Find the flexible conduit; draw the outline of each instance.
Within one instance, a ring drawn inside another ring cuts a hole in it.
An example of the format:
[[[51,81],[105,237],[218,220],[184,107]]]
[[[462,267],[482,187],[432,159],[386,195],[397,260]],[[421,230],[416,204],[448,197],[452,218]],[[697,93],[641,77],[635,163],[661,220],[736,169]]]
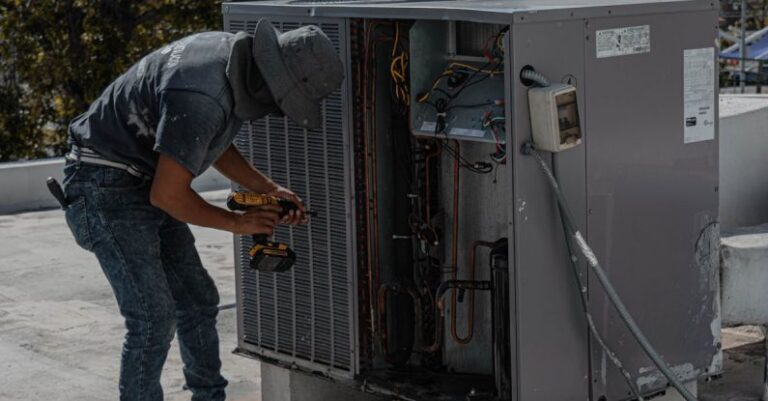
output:
[[[593,271],[600,282],[606,294],[627,327],[647,355],[675,389],[688,401],[697,401],[696,397],[680,382],[642,332],[621,299],[602,268],[593,251],[582,235],[578,230],[563,193],[558,182],[547,164],[536,150],[532,143],[525,143],[521,150],[522,154],[533,156],[544,173],[556,197],[566,229],[587,261],[589,266]]]

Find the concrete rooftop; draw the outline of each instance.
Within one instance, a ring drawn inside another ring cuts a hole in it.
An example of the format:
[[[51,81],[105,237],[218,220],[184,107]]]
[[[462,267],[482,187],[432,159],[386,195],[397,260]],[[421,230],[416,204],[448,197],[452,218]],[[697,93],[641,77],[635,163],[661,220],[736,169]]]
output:
[[[0,401],[95,401],[116,400],[119,359],[124,328],[112,293],[95,257],[76,245],[66,225],[62,210],[0,216],[0,335]],[[228,400],[243,401],[260,401],[260,369],[259,362],[230,354],[236,344],[235,308],[221,310],[219,321],[224,376],[230,381]],[[192,226],[203,263],[218,285],[222,305],[233,304],[235,300],[232,237],[226,232]],[[162,377],[167,401],[190,400],[191,393],[183,390],[182,365],[175,339]],[[227,191],[205,193],[207,200],[223,205]]]
[[[117,382],[123,327],[113,296],[94,256],[76,246],[60,210],[0,216],[0,366],[0,401],[100,401],[117,399]],[[737,401],[760,400],[762,374],[762,334],[754,327],[724,330],[726,372],[722,379],[700,384],[700,401]],[[260,365],[255,361],[230,354],[236,343],[235,309],[226,309],[221,312],[219,320],[224,374],[230,381],[229,401],[260,401]],[[205,265],[219,287],[223,305],[235,303],[232,240],[230,234],[214,230],[193,227],[199,251]],[[191,394],[183,390],[183,381],[178,350],[174,342],[163,376],[166,399],[172,401],[189,400]],[[227,191],[205,193],[205,199],[222,205]]]

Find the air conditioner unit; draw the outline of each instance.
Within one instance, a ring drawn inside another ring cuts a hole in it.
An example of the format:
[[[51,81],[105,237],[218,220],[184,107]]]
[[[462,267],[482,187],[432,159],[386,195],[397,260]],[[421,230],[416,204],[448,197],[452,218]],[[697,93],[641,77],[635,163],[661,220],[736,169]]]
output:
[[[553,401],[633,399],[629,387],[591,335],[580,304],[579,291],[588,294],[588,308],[598,328],[644,395],[662,394],[669,385],[633,339],[580,259],[584,289],[575,283],[554,197],[534,160],[518,152],[522,145],[533,140],[531,116],[544,120],[541,136],[563,151],[548,157],[579,225],[635,319],[680,379],[694,387],[697,378],[720,371],[717,281],[718,180],[715,41],[718,4],[707,1],[610,1],[592,5],[566,0],[549,2],[493,1],[266,0],[223,4],[225,30],[251,32],[260,18],[266,18],[283,31],[314,23],[334,42],[347,70],[343,86],[323,102],[324,125],[319,131],[306,131],[283,117],[271,116],[244,124],[235,144],[255,167],[302,197],[316,214],[308,225],[278,228],[275,237],[293,248],[298,258],[291,271],[264,273],[249,268],[250,237],[235,237],[237,284],[239,353],[258,358],[272,367],[328,377],[337,386],[405,399]],[[529,103],[531,87],[520,72],[532,68],[553,85]]]

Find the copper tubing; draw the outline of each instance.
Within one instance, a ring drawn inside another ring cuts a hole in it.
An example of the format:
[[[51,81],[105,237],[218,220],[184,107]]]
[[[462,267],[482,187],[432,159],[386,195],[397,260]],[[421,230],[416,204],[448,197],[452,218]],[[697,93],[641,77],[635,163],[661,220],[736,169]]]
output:
[[[446,291],[450,288],[454,289],[477,290],[491,290],[491,281],[450,280],[447,280],[440,284],[436,292],[435,298],[436,302],[435,313],[435,339],[433,344],[424,347],[424,351],[432,353],[436,352],[440,350],[443,330],[443,323],[445,312],[443,297]]]
[[[381,344],[382,355],[386,357],[389,355],[388,346],[386,326],[386,301],[389,292],[403,293],[407,294],[412,298],[414,307],[414,324],[415,330],[414,342],[419,345],[422,341],[422,331],[421,298],[414,288],[401,286],[397,284],[384,284],[379,287],[378,296],[378,309]]]
[[[469,289],[469,298],[467,324],[467,332],[465,337],[460,337],[458,334],[457,321],[457,298],[453,296],[451,310],[452,310],[451,319],[451,334],[454,341],[460,344],[468,344],[472,339],[474,330],[475,310],[475,289]],[[476,260],[477,248],[481,246],[492,248],[494,242],[482,241],[476,241],[472,243],[470,257],[469,281],[475,282],[476,276]],[[456,294],[456,289],[454,289],[454,295]]]
[[[431,199],[430,178],[431,172],[430,163],[432,158],[441,154],[441,148],[437,147],[435,151],[427,154],[425,158],[425,180],[426,192],[425,196],[426,208],[426,216],[425,221],[427,225],[431,225]]]
[[[458,280],[458,245],[459,211],[459,194],[460,172],[460,145],[457,140],[453,140],[455,146],[454,157],[453,201],[453,215],[451,239],[451,258],[452,280]],[[457,336],[455,328],[456,326],[455,321],[456,317],[455,306],[457,303],[457,289],[453,288],[451,295],[452,315],[451,329],[453,340],[461,344],[462,339]]]

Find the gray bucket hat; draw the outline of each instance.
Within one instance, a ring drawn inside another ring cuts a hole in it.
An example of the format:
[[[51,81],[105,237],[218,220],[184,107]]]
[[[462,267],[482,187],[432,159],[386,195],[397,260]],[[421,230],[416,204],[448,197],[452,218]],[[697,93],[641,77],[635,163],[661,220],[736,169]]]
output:
[[[323,120],[320,101],[339,87],[344,79],[343,65],[330,39],[316,26],[311,25],[281,33],[266,19],[260,19],[255,27],[252,52],[255,61],[278,107],[297,124],[309,129],[318,129],[322,124]]]

